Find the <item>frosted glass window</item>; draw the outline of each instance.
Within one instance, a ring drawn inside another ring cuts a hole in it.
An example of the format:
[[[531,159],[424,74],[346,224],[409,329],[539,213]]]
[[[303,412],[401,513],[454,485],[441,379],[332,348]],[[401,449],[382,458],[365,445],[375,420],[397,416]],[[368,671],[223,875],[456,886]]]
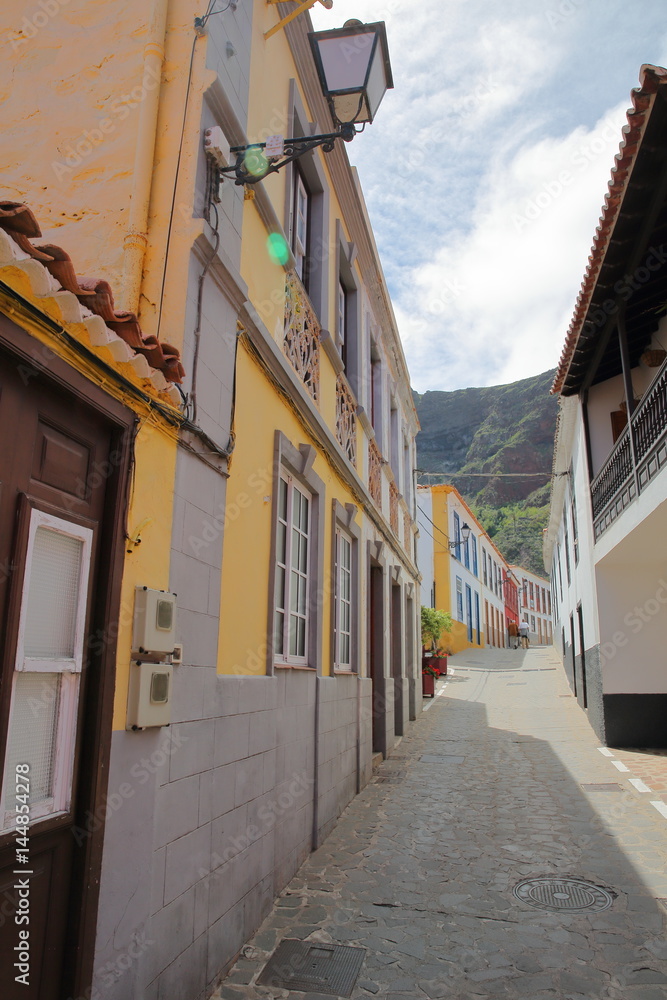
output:
[[[6,809],[11,810],[15,807],[14,795],[16,765],[26,763],[30,764],[30,807],[52,797],[57,724],[62,674],[54,673],[16,672],[12,703],[6,761],[4,786],[7,791]]]
[[[47,527],[39,526],[35,533],[27,606],[24,648],[26,657],[50,659],[74,658],[74,649],[83,545],[82,540],[62,534]]]

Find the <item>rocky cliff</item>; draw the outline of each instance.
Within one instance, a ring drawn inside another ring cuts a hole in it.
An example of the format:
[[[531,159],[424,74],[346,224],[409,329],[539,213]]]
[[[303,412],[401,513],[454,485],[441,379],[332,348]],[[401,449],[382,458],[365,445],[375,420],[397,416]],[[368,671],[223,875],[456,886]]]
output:
[[[539,573],[544,572],[541,556],[541,532],[548,514],[551,468],[557,409],[556,399],[548,394],[555,372],[548,372],[507,385],[451,391],[433,391],[413,394],[422,429],[417,439],[418,468],[425,472],[443,473],[442,480],[421,476],[420,483],[444,481],[453,483],[477,513],[481,522],[509,561],[523,564]]]

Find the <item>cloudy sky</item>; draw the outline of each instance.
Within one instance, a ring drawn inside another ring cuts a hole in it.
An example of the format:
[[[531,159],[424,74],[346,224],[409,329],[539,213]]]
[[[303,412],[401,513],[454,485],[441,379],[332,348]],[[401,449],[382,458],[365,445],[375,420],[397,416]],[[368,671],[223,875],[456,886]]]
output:
[[[506,0],[502,5],[485,0],[335,0],[331,11],[317,3],[311,14],[317,28],[340,26],[348,17],[386,21],[395,88],[387,94],[374,123],[348,147],[351,161],[358,166],[415,389],[420,391],[500,384],[547,370],[556,365],[582,279],[630,99],[642,63],[667,64],[667,7],[662,0]]]

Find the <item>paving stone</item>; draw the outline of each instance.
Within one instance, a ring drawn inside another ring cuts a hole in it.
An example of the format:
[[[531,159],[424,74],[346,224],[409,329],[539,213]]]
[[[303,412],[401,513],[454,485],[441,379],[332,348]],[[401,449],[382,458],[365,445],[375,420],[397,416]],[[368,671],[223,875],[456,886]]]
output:
[[[384,1000],[600,1000],[664,1000],[667,995],[667,910],[654,897],[667,898],[667,856],[663,819],[638,792],[627,790],[617,796],[596,796],[594,808],[580,785],[617,783],[618,774],[597,750],[599,742],[573,699],[559,698],[570,690],[552,651],[539,649],[526,652],[520,692],[507,687],[507,669],[516,670],[519,662],[503,649],[477,652],[468,684],[451,684],[402,739],[400,757],[382,768],[391,781],[369,784],[349,806],[323,846],[306,860],[259,930],[252,944],[266,954],[284,937],[309,938],[364,947],[368,952],[350,1000],[379,996]],[[511,891],[520,878],[548,874],[586,879],[618,893],[610,909],[599,913],[542,910],[516,900]],[[633,774],[652,786],[648,768],[663,777],[667,794],[667,756],[617,751]],[[259,1000],[270,995],[265,988],[233,983],[240,963],[215,997]],[[462,755],[467,763],[453,768],[415,763],[425,754]],[[317,995],[291,991],[290,1000],[306,1000]],[[468,654],[455,657],[465,666]]]

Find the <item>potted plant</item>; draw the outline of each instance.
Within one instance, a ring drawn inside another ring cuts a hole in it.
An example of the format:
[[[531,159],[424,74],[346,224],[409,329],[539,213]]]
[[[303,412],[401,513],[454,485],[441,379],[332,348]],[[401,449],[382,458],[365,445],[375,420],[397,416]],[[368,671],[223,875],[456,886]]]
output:
[[[447,673],[448,661],[448,656],[453,654],[453,649],[450,643],[447,642],[440,645],[434,652],[432,656],[432,660],[438,668],[441,675],[445,675]]]
[[[451,646],[447,643],[439,645],[443,632],[450,633],[453,626],[452,616],[449,612],[440,611],[430,607],[422,606],[421,611],[421,636],[423,649],[422,664],[422,673],[424,694],[434,694],[426,689],[433,687],[436,677],[447,672],[447,657],[451,652]]]
[[[439,669],[428,659],[424,659],[422,663],[422,693],[424,697],[434,697],[435,693],[435,681],[440,674]]]

